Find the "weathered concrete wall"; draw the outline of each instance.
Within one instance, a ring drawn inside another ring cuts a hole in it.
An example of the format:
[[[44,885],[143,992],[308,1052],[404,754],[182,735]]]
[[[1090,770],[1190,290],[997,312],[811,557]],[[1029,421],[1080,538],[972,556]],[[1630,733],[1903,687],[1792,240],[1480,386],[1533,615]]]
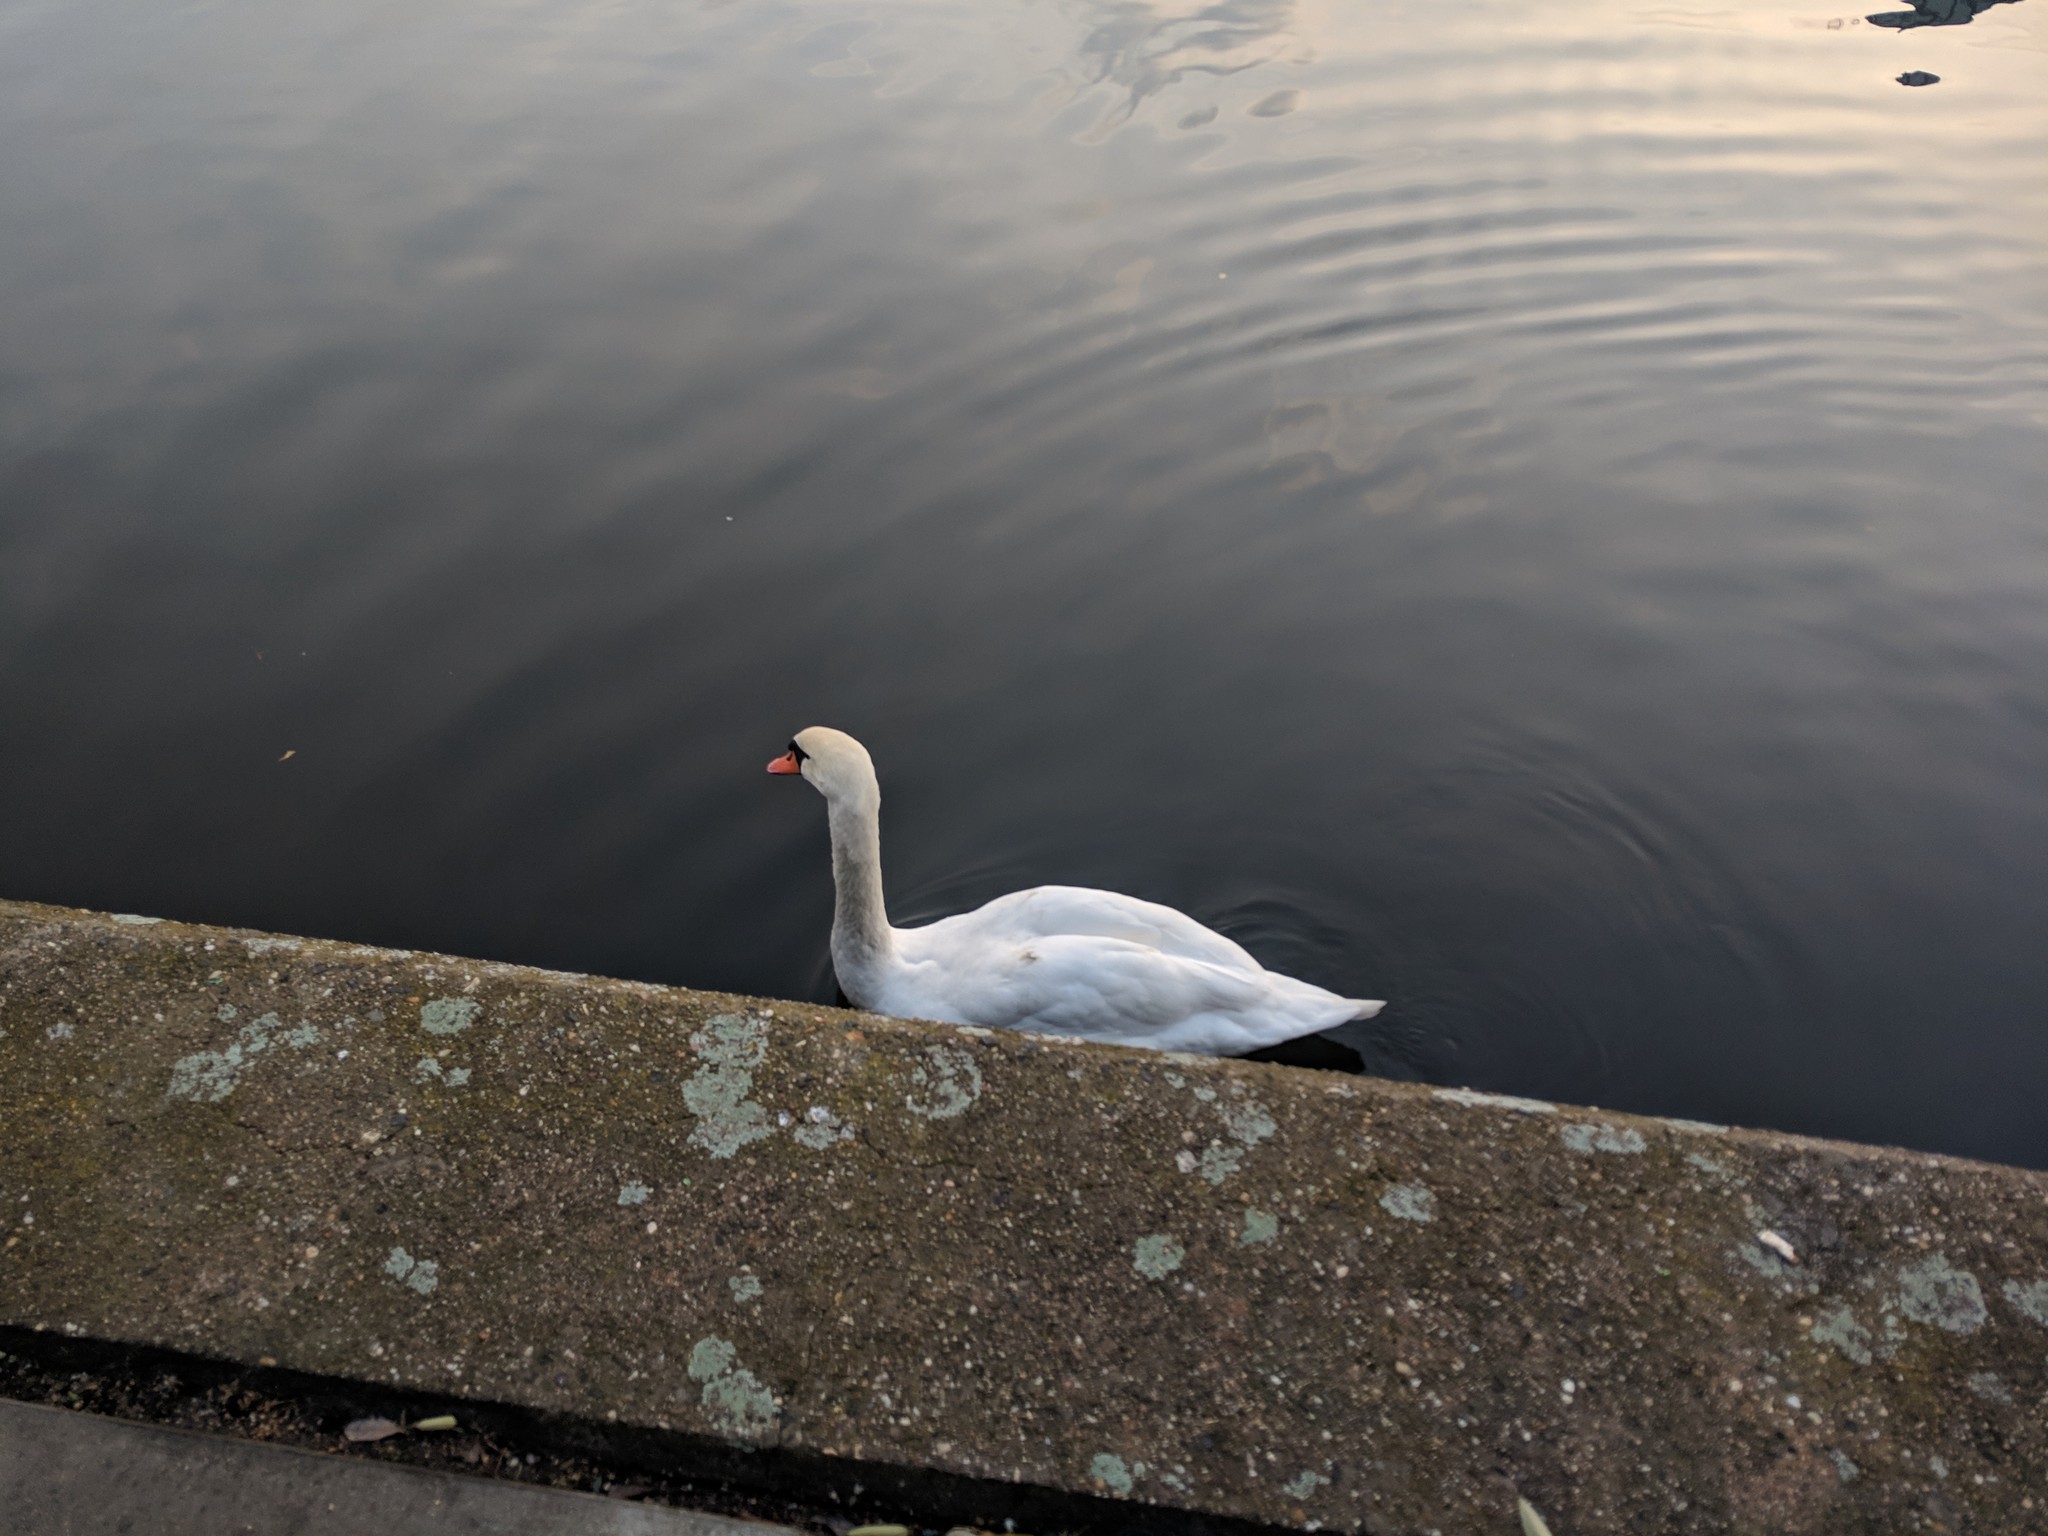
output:
[[[1510,1530],[1519,1491],[1565,1536],[1610,1532],[2026,1531],[2048,1526],[2048,1177],[2003,1167],[1230,1062],[1173,1058],[330,943],[0,903],[0,1319],[757,1445],[764,1465],[815,1454],[1029,1484],[1306,1528],[1457,1535]]]

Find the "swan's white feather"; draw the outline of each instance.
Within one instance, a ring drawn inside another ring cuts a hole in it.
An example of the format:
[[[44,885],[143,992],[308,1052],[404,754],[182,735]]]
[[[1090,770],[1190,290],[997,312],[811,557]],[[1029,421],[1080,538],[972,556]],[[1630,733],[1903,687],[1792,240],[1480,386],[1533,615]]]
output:
[[[1236,945],[1180,915],[1169,945],[1090,932],[1064,933],[1039,928],[1020,938],[1003,933],[1005,923],[980,923],[984,910],[920,928],[896,930],[901,965],[888,976],[873,1006],[899,1016],[1074,1036],[1097,1041],[1195,1053],[1228,1054],[1252,1050],[1378,1012],[1378,1003],[1346,998],[1262,968]],[[1199,947],[1232,954],[1228,965],[1190,956],[1189,927],[1208,941]],[[1084,892],[1104,904],[1093,909],[1098,919],[1109,903],[1125,900],[1106,892]],[[1039,894],[1025,891],[1003,901],[1016,902]]]
[[[1259,971],[1259,963],[1238,944],[1171,907],[1107,891],[1060,885],[1045,885],[997,897],[979,908],[914,930],[898,930],[949,944],[1000,942],[1024,943],[1053,936],[1086,936],[1125,940],[1171,956],[1240,970]]]

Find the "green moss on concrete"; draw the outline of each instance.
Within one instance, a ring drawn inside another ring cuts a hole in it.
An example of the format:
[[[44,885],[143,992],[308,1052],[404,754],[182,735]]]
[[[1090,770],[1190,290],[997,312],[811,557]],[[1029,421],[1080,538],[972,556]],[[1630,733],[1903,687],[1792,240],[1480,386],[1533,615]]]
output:
[[[0,1321],[78,1331],[765,1445],[1185,1506],[1309,1529],[1498,1532],[1524,1492],[1562,1532],[2027,1529],[2020,1500],[2048,1481],[2048,1180],[2015,1170],[1429,1088],[1107,1049],[345,945],[0,905]]]

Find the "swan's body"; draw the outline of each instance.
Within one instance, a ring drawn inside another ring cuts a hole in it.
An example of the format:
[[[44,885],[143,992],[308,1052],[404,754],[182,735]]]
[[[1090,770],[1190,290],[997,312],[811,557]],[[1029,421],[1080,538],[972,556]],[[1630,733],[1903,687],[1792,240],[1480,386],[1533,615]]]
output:
[[[835,971],[846,997],[863,1009],[901,1017],[1034,1031],[1156,1049],[1220,1055],[1246,1052],[1378,1013],[1382,1002],[1347,998],[1265,969],[1239,945],[1172,908],[1105,891],[1047,885],[1000,897],[971,912],[906,930],[889,926],[883,899],[879,854],[879,787],[866,749],[845,733],[815,726],[799,734],[769,771],[805,776],[827,799],[833,852],[835,912],[831,943]]]

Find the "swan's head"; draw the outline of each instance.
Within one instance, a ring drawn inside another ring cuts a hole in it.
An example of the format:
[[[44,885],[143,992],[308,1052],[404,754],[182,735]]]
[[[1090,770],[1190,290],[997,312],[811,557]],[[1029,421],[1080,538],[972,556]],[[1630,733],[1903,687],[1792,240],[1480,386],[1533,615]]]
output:
[[[797,733],[786,752],[766,765],[770,774],[800,774],[822,793],[830,804],[872,808],[879,803],[878,785],[871,758],[865,748],[850,735],[828,727],[814,726]]]

